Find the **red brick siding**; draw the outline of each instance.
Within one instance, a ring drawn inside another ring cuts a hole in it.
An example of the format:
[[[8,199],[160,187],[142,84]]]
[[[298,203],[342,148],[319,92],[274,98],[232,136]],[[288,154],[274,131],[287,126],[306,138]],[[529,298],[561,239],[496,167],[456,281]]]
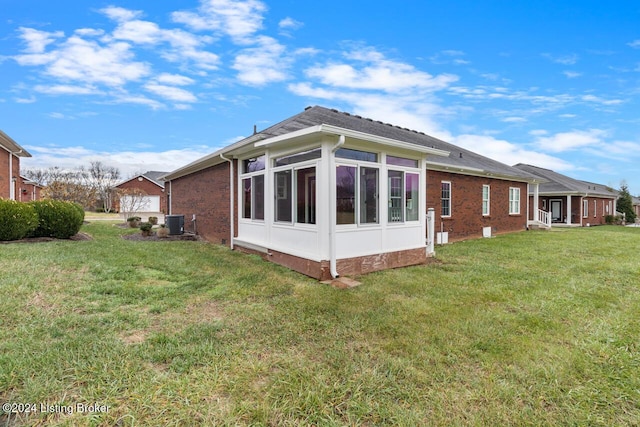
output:
[[[427,170],[427,208],[433,207],[435,211],[435,233],[442,231],[449,233],[449,241],[481,237],[483,227],[492,227],[492,234],[520,231],[525,230],[527,222],[527,183],[457,174],[446,172]],[[441,217],[441,184],[442,180],[451,182],[451,217]],[[520,187],[520,215],[509,215],[509,187]],[[482,185],[490,185],[490,216],[482,216]]]
[[[167,191],[171,191],[171,214],[185,214],[185,230],[193,231],[192,215],[196,214],[196,232],[207,240],[214,243],[230,245],[229,172],[229,164],[226,162],[174,180],[166,184]],[[237,236],[237,201],[236,205],[234,223]],[[233,178],[236,182],[235,189],[237,189],[237,178]]]
[[[117,186],[117,188],[124,189],[138,189],[144,191],[147,195],[160,196],[160,211],[164,213],[168,213],[167,206],[167,198],[165,193],[161,187],[149,180],[143,177],[143,181],[139,181],[137,177]]]
[[[11,176],[17,177],[15,198],[19,201],[19,194],[21,181],[19,177],[20,175],[20,161],[19,157],[10,155],[8,151],[0,148],[0,198],[9,199],[10,195]],[[12,157],[13,165],[12,176],[9,173],[9,158]]]

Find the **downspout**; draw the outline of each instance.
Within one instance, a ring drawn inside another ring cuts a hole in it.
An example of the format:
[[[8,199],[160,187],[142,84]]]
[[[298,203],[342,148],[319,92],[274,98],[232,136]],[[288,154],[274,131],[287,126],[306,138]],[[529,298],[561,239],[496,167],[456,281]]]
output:
[[[336,240],[335,236],[336,230],[337,215],[336,208],[337,210],[335,193],[336,189],[336,176],[335,153],[345,142],[345,136],[340,134],[338,141],[331,149],[329,162],[330,192],[330,201],[329,205],[330,209],[329,218],[329,238],[330,260],[330,273],[333,278],[337,278],[339,275],[337,271],[336,250]]]
[[[173,196],[172,193],[172,180],[169,180],[169,186],[168,205],[168,212],[170,216],[172,213]]]
[[[221,152],[220,157],[221,159],[229,162],[230,170],[230,184],[229,182],[230,193],[229,198],[230,196],[230,249],[233,250],[234,248],[235,222],[234,196],[234,173],[233,160],[226,158]]]

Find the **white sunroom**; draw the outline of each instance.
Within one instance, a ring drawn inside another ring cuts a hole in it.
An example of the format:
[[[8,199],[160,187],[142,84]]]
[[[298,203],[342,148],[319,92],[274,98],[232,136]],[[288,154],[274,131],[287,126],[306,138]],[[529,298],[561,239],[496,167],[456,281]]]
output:
[[[381,263],[383,268],[412,264],[402,254],[419,253],[424,258],[429,250],[427,246],[426,168],[425,163],[428,156],[448,156],[445,151],[329,125],[318,125],[229,149],[223,156],[237,158],[237,170],[230,173],[236,176],[237,228],[232,246],[239,246],[271,256],[276,253],[280,260],[291,258],[283,264],[312,262],[318,269],[326,264],[332,277],[353,272],[348,270],[349,260],[370,264]]]

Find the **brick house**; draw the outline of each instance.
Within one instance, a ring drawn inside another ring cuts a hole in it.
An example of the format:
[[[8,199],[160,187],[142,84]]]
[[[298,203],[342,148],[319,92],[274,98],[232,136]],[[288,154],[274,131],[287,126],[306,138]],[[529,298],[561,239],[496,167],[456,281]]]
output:
[[[30,201],[41,200],[41,192],[43,187],[36,182],[20,175],[21,182],[19,194],[18,196],[19,200],[25,202]]]
[[[208,240],[242,250],[262,254],[265,258],[316,278],[323,279],[421,263],[432,254],[435,243],[527,229],[528,185],[537,185],[538,179],[527,173],[416,131],[316,106],[163,176],[170,197],[169,214],[185,214],[186,229],[193,218],[197,223],[197,231]]]
[[[20,200],[21,188],[23,188],[23,180],[20,174],[20,158],[25,157],[31,157],[31,154],[19,145],[9,136],[0,130],[0,198],[15,200]]]
[[[160,178],[168,173],[160,171],[149,171],[136,176],[115,186],[119,189],[127,189],[140,190],[145,193],[144,199],[141,203],[142,207],[141,211],[146,212],[156,212],[167,213],[167,196],[165,193],[165,187],[164,182]],[[116,201],[116,210],[119,210],[119,203]]]
[[[615,215],[618,192],[604,185],[575,179],[551,170],[525,164],[518,164],[514,167],[536,176],[543,180],[538,189],[538,204],[533,201],[535,195],[531,192],[529,196],[531,200],[529,213],[531,217],[535,208],[548,213],[550,217],[551,226],[588,226],[605,224],[607,215]]]

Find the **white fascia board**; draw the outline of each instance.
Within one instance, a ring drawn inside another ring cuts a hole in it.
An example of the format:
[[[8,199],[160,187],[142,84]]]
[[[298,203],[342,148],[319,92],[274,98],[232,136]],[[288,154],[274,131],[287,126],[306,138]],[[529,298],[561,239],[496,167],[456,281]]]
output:
[[[343,135],[347,137],[397,148],[414,151],[420,153],[446,157],[450,154],[448,151],[432,148],[388,138],[348,129],[338,127],[330,125],[322,124],[303,129],[289,133],[266,139],[255,144],[254,147],[261,147],[274,144],[283,141],[316,133],[320,133],[334,135]]]
[[[0,147],[12,154],[21,157],[32,157],[32,155],[26,150],[17,143],[9,136],[0,129]]]

